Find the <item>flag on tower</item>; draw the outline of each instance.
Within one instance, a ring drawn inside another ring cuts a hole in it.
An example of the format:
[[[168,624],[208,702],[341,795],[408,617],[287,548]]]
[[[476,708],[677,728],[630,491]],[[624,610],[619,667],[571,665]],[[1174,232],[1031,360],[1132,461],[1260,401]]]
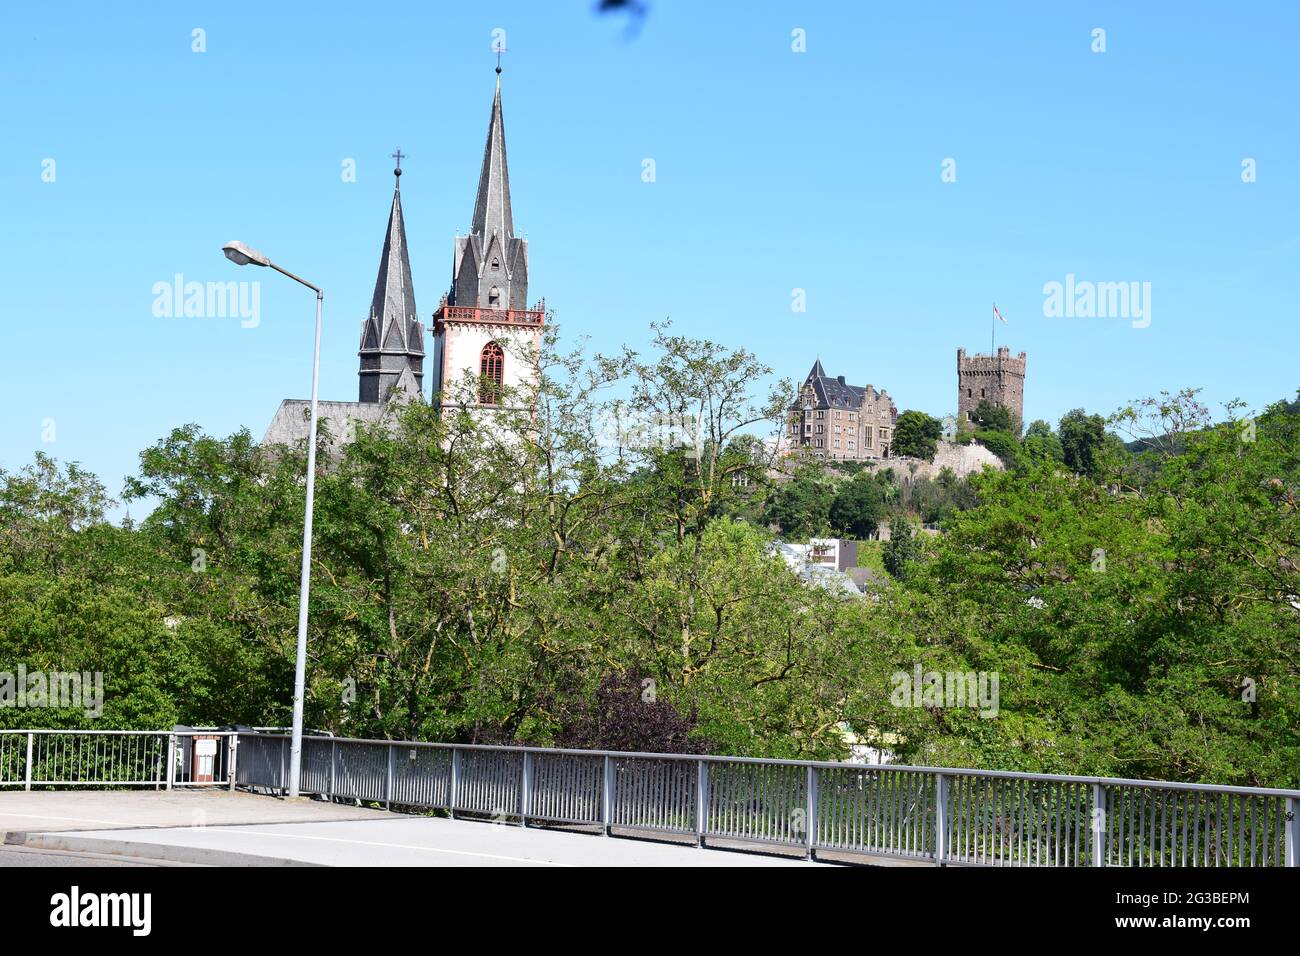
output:
[[[1004,324],[1007,324],[1007,320],[1002,316],[997,307],[995,303],[993,306],[993,317]]]

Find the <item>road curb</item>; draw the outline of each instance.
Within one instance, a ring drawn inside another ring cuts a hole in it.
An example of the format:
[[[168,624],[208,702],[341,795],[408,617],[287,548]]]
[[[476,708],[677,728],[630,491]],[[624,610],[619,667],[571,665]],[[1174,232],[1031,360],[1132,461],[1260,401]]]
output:
[[[178,846],[94,837],[68,836],[55,832],[27,832],[9,831],[4,834],[4,843],[28,848],[93,853],[136,859],[213,866],[237,867],[313,867],[322,865],[287,858],[271,857],[198,847]]]

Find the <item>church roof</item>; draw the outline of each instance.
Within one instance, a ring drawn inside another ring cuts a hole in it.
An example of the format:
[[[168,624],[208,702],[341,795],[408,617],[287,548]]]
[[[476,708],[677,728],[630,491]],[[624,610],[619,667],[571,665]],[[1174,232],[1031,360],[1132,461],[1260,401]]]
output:
[[[423,334],[414,297],[412,276],[400,196],[400,178],[394,194],[369,315],[362,327],[361,347],[363,351],[380,349],[387,351],[424,355]]]
[[[500,85],[500,76],[498,75],[483,158],[475,205],[469,234],[481,236],[485,242],[495,233],[504,239],[514,237]]]
[[[458,306],[523,310],[527,308],[528,268],[527,241],[514,235],[513,218],[503,117],[500,74],[498,70],[474,207],[468,234],[456,239],[448,303]]]

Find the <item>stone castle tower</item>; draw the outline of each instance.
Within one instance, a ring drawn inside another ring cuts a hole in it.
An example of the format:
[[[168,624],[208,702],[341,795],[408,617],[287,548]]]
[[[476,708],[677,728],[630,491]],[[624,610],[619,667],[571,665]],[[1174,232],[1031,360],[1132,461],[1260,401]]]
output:
[[[958,409],[958,427],[964,425],[982,400],[1010,409],[1016,417],[1017,422],[1023,425],[1023,395],[1026,365],[1026,353],[1022,351],[1013,359],[1007,346],[997,348],[996,355],[980,354],[967,355],[964,349],[957,349]]]
[[[479,383],[472,405],[487,409],[503,405],[503,389],[523,387],[535,380],[537,368],[527,356],[536,354],[545,318],[545,301],[528,306],[528,241],[514,235],[501,94],[499,67],[474,209],[468,235],[455,239],[451,288],[433,317],[433,400],[464,402],[466,397],[453,395],[468,374]]]

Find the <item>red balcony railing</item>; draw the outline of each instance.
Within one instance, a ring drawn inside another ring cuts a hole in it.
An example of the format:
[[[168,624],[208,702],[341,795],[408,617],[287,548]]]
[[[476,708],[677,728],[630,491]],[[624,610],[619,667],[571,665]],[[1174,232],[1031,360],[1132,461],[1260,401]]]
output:
[[[543,326],[545,319],[545,303],[543,299],[533,309],[499,309],[455,306],[442,302],[434,316],[435,325],[444,321],[478,322],[483,323],[528,326]]]

